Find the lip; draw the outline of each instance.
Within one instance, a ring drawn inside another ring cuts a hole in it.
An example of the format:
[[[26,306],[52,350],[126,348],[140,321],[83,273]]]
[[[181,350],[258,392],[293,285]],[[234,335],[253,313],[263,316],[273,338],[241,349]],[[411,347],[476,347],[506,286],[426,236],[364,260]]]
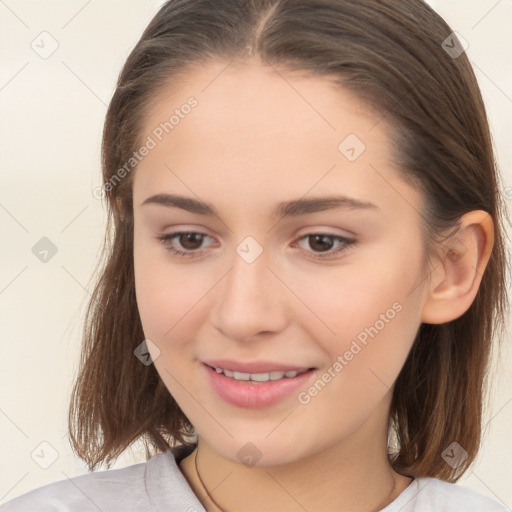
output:
[[[242,362],[225,359],[221,359],[217,360],[201,361],[206,365],[219,368],[246,373],[269,373],[275,371],[299,371],[309,369],[312,367],[306,366],[293,366],[275,362],[267,361]]]
[[[201,365],[211,386],[218,396],[228,403],[235,406],[250,409],[259,409],[272,406],[288,397],[296,390],[307,385],[308,381],[316,376],[316,371],[313,367],[301,374],[291,378],[286,377],[279,380],[262,382],[238,381],[223,374],[210,367],[209,363]],[[259,368],[259,371],[245,371],[245,373],[266,373],[270,371],[288,371],[307,368],[274,366],[275,370],[260,371],[262,367],[254,364],[250,368]],[[244,371],[237,368],[249,368],[239,363],[237,367],[233,366],[233,371]],[[232,369],[220,364],[214,366],[226,369]],[[268,369],[271,365],[267,365],[263,367]]]

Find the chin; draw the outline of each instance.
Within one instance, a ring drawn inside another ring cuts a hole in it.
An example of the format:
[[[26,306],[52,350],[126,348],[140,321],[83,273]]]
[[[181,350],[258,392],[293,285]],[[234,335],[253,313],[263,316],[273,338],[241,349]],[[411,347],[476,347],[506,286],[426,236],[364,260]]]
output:
[[[282,465],[292,463],[307,455],[303,450],[298,451],[297,446],[304,448],[303,441],[289,441],[289,435],[287,444],[282,437],[276,436],[275,439],[266,439],[260,436],[242,436],[231,439],[227,444],[225,439],[217,445],[215,442],[210,446],[222,457],[235,463],[244,465],[248,467],[267,467]]]

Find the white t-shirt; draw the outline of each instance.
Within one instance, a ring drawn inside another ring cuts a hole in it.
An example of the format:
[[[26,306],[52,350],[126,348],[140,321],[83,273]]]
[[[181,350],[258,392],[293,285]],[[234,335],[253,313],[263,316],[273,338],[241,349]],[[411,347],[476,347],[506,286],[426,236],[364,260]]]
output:
[[[132,465],[124,468],[89,473],[52,483],[28,492],[1,505],[0,512],[205,512],[204,508],[192,490],[178,467],[177,463],[192,451],[194,447],[180,447],[177,449],[155,455],[146,462]],[[487,497],[470,489],[433,478],[418,478],[413,481],[395,500],[379,512],[509,512],[507,508]]]

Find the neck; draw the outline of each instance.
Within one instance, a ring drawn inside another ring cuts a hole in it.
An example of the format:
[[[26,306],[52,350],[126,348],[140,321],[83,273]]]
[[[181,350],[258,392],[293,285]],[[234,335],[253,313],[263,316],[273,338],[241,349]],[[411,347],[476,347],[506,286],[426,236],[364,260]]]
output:
[[[179,463],[180,468],[194,491],[208,512],[232,512],[242,509],[247,512],[266,510],[278,510],[284,512],[307,510],[311,512],[330,510],[342,512],[377,512],[389,504],[413,481],[393,471],[387,458],[387,430],[384,439],[380,436],[364,436],[364,428],[334,446],[327,446],[321,451],[295,462],[276,466],[257,466],[249,467],[222,457],[203,438],[199,437],[197,449]]]

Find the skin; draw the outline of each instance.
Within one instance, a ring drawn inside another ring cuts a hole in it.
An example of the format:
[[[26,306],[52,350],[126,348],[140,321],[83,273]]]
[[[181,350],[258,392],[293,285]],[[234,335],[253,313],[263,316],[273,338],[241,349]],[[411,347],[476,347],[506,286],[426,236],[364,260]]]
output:
[[[405,489],[413,479],[392,471],[387,455],[387,424],[393,386],[421,323],[443,323],[460,317],[473,302],[493,245],[493,219],[479,210],[464,215],[455,248],[460,255],[443,248],[443,257],[434,267],[425,267],[420,225],[422,196],[402,180],[390,162],[389,126],[355,97],[324,78],[279,72],[255,60],[237,64],[215,62],[188,70],[181,82],[172,82],[149,108],[141,134],[141,141],[192,95],[199,103],[138,165],[133,180],[135,278],[137,299],[144,332],[160,352],[152,351],[155,365],[164,383],[199,433],[199,473],[222,510],[338,511],[365,512],[382,509]],[[296,392],[273,406],[252,410],[228,404],[215,393],[206,380],[200,360],[226,357],[242,361],[266,360],[318,368],[305,389],[326,372],[365,328],[371,326],[398,301],[402,308],[307,405],[299,403]],[[278,221],[270,215],[277,202],[342,194],[376,204],[377,210],[333,209]],[[182,194],[215,205],[220,215],[210,217],[156,204],[142,204],[148,197],[162,193]],[[178,230],[206,233],[205,239],[181,246],[177,236],[170,246],[196,252],[196,258],[174,256],[157,237]],[[219,510],[203,491],[194,468],[195,451],[180,462],[180,469],[208,511]],[[314,257],[341,247],[334,237],[327,249],[305,236],[320,233],[356,239],[358,244],[328,259]],[[348,134],[356,134],[367,149],[352,163],[337,148]],[[248,235],[255,239],[264,252],[249,264],[235,250]],[[250,441],[262,456],[252,468],[243,464],[236,453]]]

